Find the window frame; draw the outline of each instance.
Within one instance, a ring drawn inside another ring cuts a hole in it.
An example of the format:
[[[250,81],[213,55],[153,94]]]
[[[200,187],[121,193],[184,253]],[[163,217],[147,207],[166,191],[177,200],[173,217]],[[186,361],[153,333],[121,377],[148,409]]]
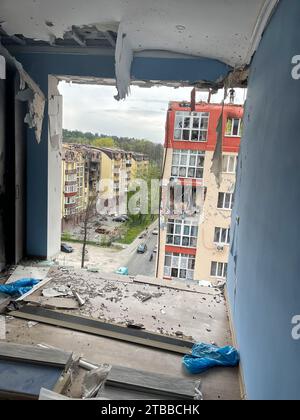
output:
[[[167,223],[166,244],[172,246],[178,246],[186,248],[190,248],[194,249],[197,248],[197,244],[199,229],[197,225],[191,221],[189,222],[183,220],[177,219],[169,219]],[[184,244],[184,238],[188,238],[188,245]],[[189,232],[187,235],[185,232],[185,228],[188,228]],[[173,231],[169,232],[169,228],[173,226]],[[179,238],[179,243],[176,243],[175,238]],[[193,230],[196,230],[195,235],[192,235]],[[170,243],[169,238],[170,237],[174,238]],[[194,245],[192,245],[192,240],[194,240]]]
[[[222,173],[227,174],[236,174],[237,167],[238,157],[237,155],[223,154],[222,159]],[[230,164],[230,159],[234,159],[234,170],[232,171],[229,170]],[[227,160],[226,164],[225,166],[224,163],[225,160]],[[226,166],[226,170],[224,170],[224,167]]]
[[[227,210],[232,211],[234,202],[234,195],[233,193],[219,192],[218,195],[217,209],[220,210]],[[229,199],[230,205],[229,207],[225,207],[226,200],[226,196],[229,195],[230,195],[230,201]],[[222,202],[223,200],[223,206],[221,207],[219,207],[220,197],[221,193],[224,196]]]
[[[174,141],[186,141],[200,143],[206,143],[208,140],[208,134],[210,114],[209,112],[199,112],[179,111],[175,111],[174,134]],[[189,131],[188,139],[184,139],[184,132]],[[197,139],[192,138],[194,132],[198,132],[198,136]],[[199,121],[196,127],[194,124],[194,122],[197,118]],[[175,133],[180,131],[179,139]],[[201,134],[205,133],[205,139],[203,139]],[[189,123],[187,125],[187,119],[189,119]],[[207,128],[202,128],[204,123],[204,126]]]
[[[195,270],[195,265],[196,259],[195,255],[178,253],[166,252],[164,262],[164,276],[167,276],[181,280],[190,281],[194,280]],[[166,259],[171,257],[170,265],[166,265]],[[178,276],[172,275],[174,269],[178,271]],[[186,276],[181,276],[182,272],[186,272]],[[190,268],[190,263],[192,263],[193,268]],[[188,276],[189,273],[192,276]]]
[[[203,180],[204,176],[205,158],[205,151],[198,151],[179,149],[174,149],[172,156],[171,173],[171,177],[175,177],[187,179],[192,179]],[[189,173],[190,170],[194,170],[194,176],[190,176]],[[195,160],[195,165],[191,165],[191,161],[194,156]],[[201,177],[197,177],[197,171],[201,171]],[[198,161],[203,161],[202,166],[198,166]],[[185,175],[182,174],[181,169],[185,169]],[[174,175],[174,168],[177,168],[177,170]],[[176,158],[178,158],[178,163],[175,163]],[[184,158],[186,158],[186,163],[184,163]]]
[[[214,243],[217,245],[223,245],[225,246],[230,245],[230,228],[215,227],[214,236]],[[223,234],[225,230],[225,242],[223,241],[222,240]],[[216,236],[218,235],[219,239],[220,240],[216,241]],[[219,231],[217,235],[217,230],[219,230]]]
[[[211,265],[210,277],[215,278],[217,278],[225,280],[227,279],[228,267],[228,263],[213,261],[212,260]],[[221,274],[222,275],[218,275],[220,271],[221,271]],[[215,267],[215,270],[213,270],[213,267]],[[215,274],[212,273],[215,271]],[[221,266],[221,270],[220,269]]]
[[[225,131],[225,137],[235,137],[239,138],[242,137],[243,120],[242,118],[234,117],[229,117],[227,119]],[[233,134],[234,128],[234,121],[237,120],[239,121],[238,132],[238,134]],[[228,128],[228,124],[230,120],[231,122],[231,131],[229,132]]]

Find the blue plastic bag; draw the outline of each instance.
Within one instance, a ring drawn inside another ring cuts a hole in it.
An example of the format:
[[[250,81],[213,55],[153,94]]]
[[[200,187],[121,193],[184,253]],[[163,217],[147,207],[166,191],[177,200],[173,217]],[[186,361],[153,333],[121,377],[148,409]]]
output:
[[[213,367],[219,366],[226,367],[233,367],[238,365],[240,360],[238,351],[234,347],[228,346],[221,348],[211,345],[201,343],[195,345],[192,349],[192,354],[183,357],[183,363],[189,372],[193,374],[197,374],[202,373]]]
[[[40,280],[38,280],[30,278],[24,278],[12,283],[3,285],[0,285],[0,292],[12,296],[21,296],[31,290],[34,286],[40,282]]]

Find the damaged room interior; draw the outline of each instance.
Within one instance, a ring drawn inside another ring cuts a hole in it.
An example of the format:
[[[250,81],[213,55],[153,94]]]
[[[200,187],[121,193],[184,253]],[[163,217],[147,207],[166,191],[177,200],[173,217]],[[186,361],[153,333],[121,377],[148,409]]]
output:
[[[103,404],[125,400],[134,408],[136,402],[162,400],[201,402],[207,400],[300,400],[300,342],[299,227],[300,182],[299,168],[300,44],[299,23],[300,5],[297,0],[192,0],[180,1],[112,0],[0,0],[0,400],[99,400]]]

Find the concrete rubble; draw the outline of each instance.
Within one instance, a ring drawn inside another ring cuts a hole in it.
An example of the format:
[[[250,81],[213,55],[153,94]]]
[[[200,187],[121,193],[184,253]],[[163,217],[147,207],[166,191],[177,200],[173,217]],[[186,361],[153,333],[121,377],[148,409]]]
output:
[[[219,289],[208,287],[184,286],[182,291],[179,283],[164,282],[142,276],[132,277],[65,267],[53,266],[48,268],[44,278],[45,285],[29,294],[19,305],[31,305],[40,306],[61,313],[77,315],[115,324],[131,329],[143,330],[185,340],[197,342],[213,343],[219,346],[230,345],[232,341],[224,295]],[[151,349],[134,344],[74,331],[64,328],[59,328],[45,324],[11,317],[8,312],[4,317],[6,340],[22,344],[37,344],[44,343],[48,346],[76,352],[77,356],[99,366],[105,364],[116,366],[126,366],[130,368],[186,378],[187,374],[182,371],[181,355]],[[236,370],[211,371],[203,383],[206,398],[218,399],[220,394],[225,398],[236,397],[240,391]],[[65,394],[72,398],[82,398],[82,385],[85,373],[81,367],[72,371],[72,381]],[[29,266],[16,269],[12,274],[12,278],[18,273],[26,274],[26,270],[35,273],[36,267]],[[84,301],[81,307],[75,297],[74,292]],[[17,309],[12,305],[11,310]],[[220,379],[222,384],[220,389]]]
[[[46,307],[60,311],[138,329],[144,329],[148,331],[196,341],[211,341],[212,330],[218,332],[224,322],[223,316],[225,308],[225,301],[223,295],[210,288],[200,288],[204,293],[198,293],[191,290],[178,290],[177,288],[165,287],[160,284],[151,284],[151,278],[146,284],[147,278],[143,278],[141,282],[136,282],[134,277],[121,276],[63,267],[51,267],[47,275],[48,281],[44,288],[40,288],[25,299],[27,303]],[[219,345],[227,344],[230,339],[230,333],[229,328],[223,340],[217,339]]]

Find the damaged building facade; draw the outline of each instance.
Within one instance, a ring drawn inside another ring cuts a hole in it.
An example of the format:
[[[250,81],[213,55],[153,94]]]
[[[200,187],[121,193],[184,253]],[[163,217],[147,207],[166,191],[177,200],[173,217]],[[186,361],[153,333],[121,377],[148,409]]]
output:
[[[229,254],[231,215],[233,204],[233,195],[235,186],[236,170],[242,130],[243,106],[231,104],[222,105],[206,103],[197,103],[192,111],[190,103],[171,102],[169,106],[166,125],[165,154],[163,168],[163,189],[161,209],[159,250],[157,261],[157,277],[168,279],[180,279],[184,281],[210,281],[216,284],[220,281],[226,280]],[[219,186],[215,176],[211,170],[214,153],[217,143],[217,128],[220,117],[222,120],[222,156],[221,181]]]
[[[143,86],[155,83],[213,88],[246,86],[245,69],[249,69],[247,102],[244,117],[244,128],[237,174],[227,281],[227,303],[241,359],[241,370],[247,399],[300,399],[299,364],[300,342],[292,333],[293,321],[300,311],[299,300],[300,287],[298,277],[299,255],[299,145],[298,136],[300,125],[298,114],[300,85],[294,69],[300,43],[299,23],[300,5],[298,0],[235,0],[231,2],[191,0],[169,8],[169,1],[162,1],[156,6],[151,2],[133,0],[121,6],[119,1],[92,1],[89,6],[77,0],[70,12],[70,1],[50,2],[40,0],[38,12],[34,12],[35,2],[27,0],[21,16],[16,16],[17,1],[5,0],[1,4],[2,34],[0,53],[0,178],[1,186],[0,241],[1,263],[17,262],[24,254],[48,258],[56,254],[60,246],[61,150],[60,136],[61,118],[61,101],[57,89],[57,81],[68,78],[116,82],[118,88],[117,99],[124,98],[129,92],[130,79]]]

